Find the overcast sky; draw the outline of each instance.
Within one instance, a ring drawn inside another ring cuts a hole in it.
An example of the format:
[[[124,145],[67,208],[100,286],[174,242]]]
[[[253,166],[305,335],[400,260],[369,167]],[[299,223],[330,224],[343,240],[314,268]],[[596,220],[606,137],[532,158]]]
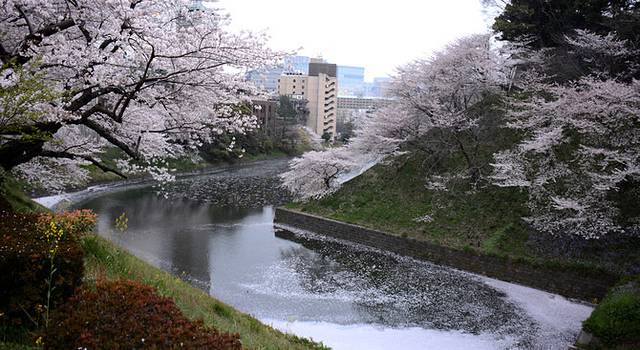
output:
[[[231,16],[233,30],[244,29],[254,31],[265,31],[270,37],[270,47],[280,50],[298,50],[299,54],[314,57],[320,55],[329,62],[344,65],[364,66],[367,81],[377,76],[386,76],[394,72],[394,68],[413,59],[427,56],[455,38],[469,34],[489,31],[479,0],[398,0],[392,1],[370,0],[318,0],[314,1],[300,0],[220,0],[211,6],[221,8]]]

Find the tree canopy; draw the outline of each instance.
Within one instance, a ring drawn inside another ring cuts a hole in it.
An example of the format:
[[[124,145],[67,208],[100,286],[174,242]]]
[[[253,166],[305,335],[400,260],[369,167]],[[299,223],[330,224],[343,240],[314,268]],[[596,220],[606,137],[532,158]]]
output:
[[[233,106],[246,101],[258,91],[243,80],[243,72],[272,64],[279,56],[264,47],[264,38],[250,33],[233,34],[226,30],[228,19],[213,11],[197,11],[190,8],[189,0],[54,0],[45,2],[33,0],[7,0],[0,7],[0,20],[2,27],[0,42],[3,111],[19,108],[25,104],[10,91],[31,88],[18,86],[37,77],[47,88],[47,96],[32,96],[30,113],[0,125],[0,166],[29,178],[68,171],[75,180],[84,173],[78,164],[90,163],[123,176],[125,171],[141,166],[154,169],[153,174],[164,174],[158,160],[168,157],[177,157],[218,134],[229,132],[235,133],[255,127],[255,117],[238,112]],[[97,156],[107,146],[120,148],[128,158],[128,162],[122,162],[119,169],[110,168],[100,162]]]
[[[602,35],[606,35],[611,32],[616,32],[620,39],[632,41],[636,48],[640,40],[640,25],[637,20],[640,15],[640,2],[633,0],[512,0],[506,4],[502,13],[496,17],[493,29],[498,33],[501,40],[512,41],[526,40],[530,46],[537,48],[561,46],[564,42],[564,36],[577,29],[587,30]]]

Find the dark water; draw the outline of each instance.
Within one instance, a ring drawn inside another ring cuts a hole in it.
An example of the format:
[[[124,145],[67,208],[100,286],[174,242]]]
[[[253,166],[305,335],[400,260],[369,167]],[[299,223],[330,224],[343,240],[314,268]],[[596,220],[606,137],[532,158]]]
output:
[[[77,207],[93,209],[99,216],[98,231],[140,257],[187,280],[222,300],[261,319],[308,322],[325,322],[338,325],[374,324],[380,327],[396,328],[417,327],[434,330],[459,331],[475,335],[488,334],[497,339],[509,339],[508,348],[554,348],[538,346],[543,327],[546,336],[553,336],[564,345],[575,336],[575,329],[547,329],[499,290],[485,283],[476,276],[351,244],[323,238],[313,234],[273,228],[274,207],[289,200],[289,195],[278,187],[277,175],[286,167],[286,161],[273,161],[235,168],[209,175],[182,179],[169,186],[161,193],[153,186],[120,189],[77,203]],[[123,233],[115,229],[115,219],[123,213],[129,218],[128,229]]]

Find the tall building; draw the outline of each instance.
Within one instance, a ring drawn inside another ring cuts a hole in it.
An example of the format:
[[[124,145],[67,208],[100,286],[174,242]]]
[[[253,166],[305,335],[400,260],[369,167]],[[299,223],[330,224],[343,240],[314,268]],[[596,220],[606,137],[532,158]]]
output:
[[[337,68],[337,77],[340,88],[338,92],[340,96],[363,96],[365,92],[365,86],[364,77],[365,69],[364,67],[348,66],[339,65]]]
[[[306,56],[288,56],[284,58],[283,62],[280,66],[261,71],[251,71],[247,73],[246,79],[254,83],[258,87],[270,92],[277,92],[279,78],[282,74],[295,73],[307,74],[310,58]]]
[[[309,110],[309,114],[307,118],[307,126],[317,134],[321,136],[328,133],[333,139],[336,134],[337,102],[337,93],[338,89],[337,74],[337,66],[334,64],[325,63],[318,59],[310,59],[308,66],[308,74],[295,73],[291,73],[280,76],[278,83],[278,94],[289,96],[294,99],[303,99],[307,100],[307,106]]]

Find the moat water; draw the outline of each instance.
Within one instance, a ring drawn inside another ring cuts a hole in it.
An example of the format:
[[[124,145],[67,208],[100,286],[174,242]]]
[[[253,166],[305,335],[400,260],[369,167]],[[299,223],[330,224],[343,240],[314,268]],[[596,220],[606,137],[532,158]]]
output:
[[[582,321],[587,318],[593,308],[549,293],[407,258],[304,231],[273,226],[274,207],[290,200],[289,195],[279,188],[278,174],[286,169],[286,159],[223,168],[196,176],[183,177],[162,189],[150,182],[113,186],[103,186],[67,196],[73,207],[93,209],[98,215],[98,232],[139,257],[186,280],[232,306],[282,330],[318,340],[336,349],[564,349],[575,340]],[[128,229],[122,233],[115,228],[115,219],[123,213],[129,218]],[[62,197],[40,198],[43,203],[52,205]]]

